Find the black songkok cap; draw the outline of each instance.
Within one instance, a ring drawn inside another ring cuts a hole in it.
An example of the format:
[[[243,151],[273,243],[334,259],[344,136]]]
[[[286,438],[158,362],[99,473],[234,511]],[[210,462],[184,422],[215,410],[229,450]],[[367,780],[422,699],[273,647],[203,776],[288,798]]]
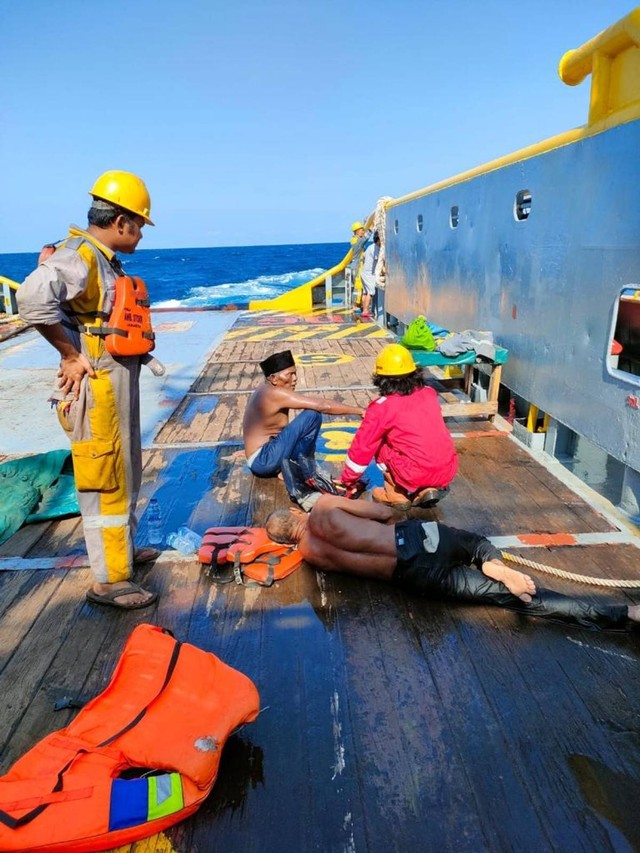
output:
[[[294,359],[290,350],[286,350],[272,355],[259,364],[266,378],[273,374],[287,369],[295,365]]]

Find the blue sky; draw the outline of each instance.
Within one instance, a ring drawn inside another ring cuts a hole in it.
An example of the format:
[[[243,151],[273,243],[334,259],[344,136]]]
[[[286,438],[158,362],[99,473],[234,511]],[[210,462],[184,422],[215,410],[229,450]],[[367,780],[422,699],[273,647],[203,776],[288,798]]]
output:
[[[307,0],[237,0],[232,5],[215,0],[109,0],[22,0],[0,4],[3,73],[0,84],[3,205],[0,252],[38,251],[42,243],[65,235],[69,222],[85,225],[89,188],[100,173],[113,168],[138,172],[150,188],[155,228],[146,229],[142,248],[213,246],[342,241],[348,239],[350,222],[372,210],[380,195],[398,196],[586,122],[590,80],[572,89],[556,75],[559,58],[632,10],[632,4],[615,0],[394,0]]]

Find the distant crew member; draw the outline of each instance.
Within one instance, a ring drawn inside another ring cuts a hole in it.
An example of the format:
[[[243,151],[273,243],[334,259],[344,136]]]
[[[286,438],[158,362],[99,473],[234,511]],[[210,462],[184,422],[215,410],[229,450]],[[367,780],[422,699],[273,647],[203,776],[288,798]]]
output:
[[[378,231],[374,233],[373,243],[365,250],[361,272],[362,290],[362,319],[369,319],[373,316],[371,312],[372,301],[376,292],[376,272],[380,255],[380,239]]]
[[[527,615],[551,618],[591,628],[625,629],[640,621],[640,606],[594,604],[537,587],[530,577],[505,565],[498,550],[483,536],[437,523],[413,519],[397,522],[391,508],[366,501],[352,501],[332,495],[321,495],[308,516],[295,509],[274,511],[266,521],[267,534],[276,542],[296,544],[300,553],[309,564],[325,571],[334,571],[391,582],[404,589],[429,598],[448,598],[480,604],[490,604],[522,612]]]
[[[318,397],[296,394],[297,372],[294,359],[290,349],[272,355],[259,364],[266,379],[252,394],[246,408],[243,423],[243,437],[248,466],[254,475],[261,478],[272,477],[281,472],[289,495],[299,501],[309,489],[303,486],[314,488],[319,484],[315,458],[315,448],[322,421],[321,413],[337,415],[363,415],[361,408],[332,401]],[[292,410],[303,410],[290,423],[288,411]],[[320,481],[320,488],[331,486]],[[309,507],[303,500],[301,505]]]
[[[349,487],[359,479],[374,457],[383,473],[385,486],[372,490],[372,500],[389,504],[403,510],[425,502],[432,504],[444,494],[457,472],[458,462],[454,445],[443,419],[436,392],[427,385],[409,350],[399,344],[389,344],[378,355],[372,380],[381,395],[369,404],[361,424],[350,446],[340,480]]]
[[[141,482],[141,448],[139,402],[139,377],[141,361],[139,356],[114,357],[107,351],[101,327],[107,323],[114,301],[116,279],[124,274],[116,253],[132,254],[141,240],[143,227],[150,224],[150,196],[142,179],[128,172],[109,171],[98,178],[90,191],[93,200],[88,215],[87,231],[71,225],[68,237],[26,279],[17,292],[20,316],[34,327],[61,354],[57,388],[52,398],[61,424],[70,439],[76,485],[90,565],[95,578],[87,597],[90,602],[126,609],[145,607],[156,601],[156,594],[143,589],[131,580],[133,564],[154,560],[160,552],[151,548],[133,550],[137,525],[136,504]]]
[[[351,273],[354,301],[355,306],[361,305],[362,301],[362,289],[361,270],[363,262],[363,255],[367,239],[367,232],[364,224],[360,221],[356,221],[352,223],[352,236],[350,242],[352,249],[352,258],[349,265],[349,269]]]

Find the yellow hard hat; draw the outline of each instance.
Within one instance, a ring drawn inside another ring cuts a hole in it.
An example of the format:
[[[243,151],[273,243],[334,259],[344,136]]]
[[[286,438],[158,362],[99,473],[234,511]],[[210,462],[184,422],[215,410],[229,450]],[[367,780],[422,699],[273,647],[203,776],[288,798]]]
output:
[[[351,228],[352,232],[354,232],[360,229],[364,229],[365,227],[363,223],[359,221],[355,221],[354,223],[353,221]]]
[[[122,171],[113,170],[104,173],[97,179],[89,193],[96,198],[109,202],[144,218],[146,223],[153,226],[154,224],[149,217],[151,204],[149,193],[143,181],[134,174]]]
[[[375,369],[376,374],[383,376],[397,377],[407,375],[417,370],[417,368],[412,356],[408,349],[399,344],[389,344],[379,353],[376,360]]]

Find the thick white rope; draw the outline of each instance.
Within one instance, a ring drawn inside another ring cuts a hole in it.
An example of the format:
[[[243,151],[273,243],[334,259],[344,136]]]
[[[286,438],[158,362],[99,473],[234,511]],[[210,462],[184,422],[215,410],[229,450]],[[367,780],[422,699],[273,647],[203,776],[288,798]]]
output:
[[[381,244],[381,248],[384,250],[386,233],[386,203],[391,200],[392,197],[384,196],[377,201],[375,210],[373,216],[373,230],[379,233]]]
[[[386,253],[385,249],[386,243],[386,202],[391,200],[392,197],[386,196],[380,198],[377,202],[375,211],[373,215],[373,230],[378,232],[380,239],[380,252],[378,260],[376,279],[377,286],[383,287],[385,283],[385,276],[386,266],[385,259]]]
[[[519,556],[513,555],[503,551],[502,556],[505,560],[519,564],[537,571],[580,583],[603,587],[627,588],[631,589],[640,588],[640,579],[636,580],[620,580],[599,578],[577,574],[552,567],[529,560]]]

